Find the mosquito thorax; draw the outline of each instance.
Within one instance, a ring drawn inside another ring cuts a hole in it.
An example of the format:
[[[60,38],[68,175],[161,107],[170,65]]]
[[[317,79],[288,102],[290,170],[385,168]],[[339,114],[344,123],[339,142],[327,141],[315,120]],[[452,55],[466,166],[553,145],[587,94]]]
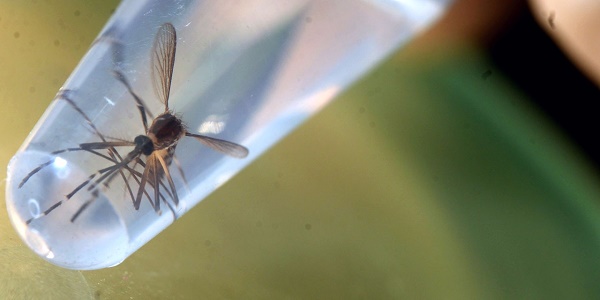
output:
[[[152,123],[148,131],[148,135],[154,143],[155,150],[167,148],[176,145],[179,140],[185,133],[185,129],[182,121],[178,117],[174,115],[170,112],[165,112],[157,117]]]
[[[137,135],[139,136],[135,137],[134,142],[136,146],[136,148],[140,149],[143,154],[147,156],[151,154],[155,149],[154,150],[154,145],[152,141],[148,136],[142,135]]]

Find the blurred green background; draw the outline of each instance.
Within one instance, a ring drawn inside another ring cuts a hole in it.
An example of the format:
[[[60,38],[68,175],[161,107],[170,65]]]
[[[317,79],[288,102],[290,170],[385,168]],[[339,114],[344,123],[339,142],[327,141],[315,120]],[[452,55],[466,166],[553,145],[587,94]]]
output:
[[[48,264],[28,249],[12,229],[4,208],[0,209],[0,298],[86,299],[307,298],[335,299],[356,298],[466,299],[519,298],[593,298],[600,295],[600,239],[598,174],[562,134],[497,70],[478,45],[467,42],[431,44],[440,31],[438,27],[386,61],[331,104],[120,265],[110,269],[81,272],[65,270]],[[3,1],[0,5],[0,104],[1,165],[5,167],[113,11],[119,1],[38,0],[34,1]]]

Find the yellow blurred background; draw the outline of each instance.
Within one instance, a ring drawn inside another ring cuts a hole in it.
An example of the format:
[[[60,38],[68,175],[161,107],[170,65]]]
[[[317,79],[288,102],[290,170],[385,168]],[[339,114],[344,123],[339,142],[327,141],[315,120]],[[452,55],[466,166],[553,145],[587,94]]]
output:
[[[481,5],[482,1],[461,0],[441,22],[406,48],[386,60],[343,95],[116,268],[81,272],[54,267],[31,252],[13,231],[4,208],[0,209],[0,298],[87,299],[307,298],[312,299],[381,298],[440,299],[545,298],[592,298],[600,294],[600,262],[599,191],[597,173],[560,132],[490,62],[480,44],[499,30],[522,5],[518,0],[496,5]],[[5,167],[113,11],[119,1],[33,0],[1,2],[0,7],[0,134],[0,164]]]

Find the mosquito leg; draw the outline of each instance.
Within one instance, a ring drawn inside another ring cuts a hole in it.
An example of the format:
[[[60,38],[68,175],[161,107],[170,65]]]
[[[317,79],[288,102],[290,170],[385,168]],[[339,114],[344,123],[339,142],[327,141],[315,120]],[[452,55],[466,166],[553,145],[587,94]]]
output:
[[[148,127],[147,114],[151,119],[153,116],[147,108],[147,107],[143,101],[133,90],[130,84],[123,73],[117,70],[113,70],[113,75],[126,87],[128,91],[134,99],[135,101],[141,116],[143,125],[146,133],[148,131]]]
[[[155,155],[160,164],[164,172],[165,177],[166,177],[170,187],[172,193],[171,198],[176,206],[178,205],[179,201],[176,189],[169,170],[167,165],[163,158],[159,155]],[[164,199],[163,200],[172,212],[174,220],[178,219],[177,218],[177,214],[176,214],[174,209],[169,202]],[[163,184],[161,179],[157,184]],[[159,203],[157,198],[157,205]]]
[[[167,200],[163,197],[162,199],[163,201],[167,206],[171,212],[173,216],[173,220],[176,220],[178,218],[176,213],[174,209],[170,203],[171,202],[165,201]]]
[[[55,151],[50,153],[51,155],[55,155],[67,152],[82,151],[86,151],[103,158],[112,162],[117,163],[116,158],[111,158],[103,154],[93,150],[94,149],[103,149],[99,147],[93,148],[86,148],[86,144],[80,144],[80,147],[76,148],[69,148]],[[50,165],[55,162],[56,158],[54,158],[40,165],[27,174],[18,185],[18,188],[20,188],[34,175],[40,171],[44,168]],[[111,145],[105,145],[105,148],[114,147]],[[102,144],[100,143],[94,143],[97,144]],[[111,142],[106,142],[109,143]]]
[[[167,188],[167,187],[162,180],[159,180],[160,184],[163,188],[165,192],[166,192],[170,199],[174,199],[174,197],[169,188]],[[145,168],[146,164],[139,158],[138,157],[138,162],[141,166]],[[163,202],[167,203],[170,207],[170,205],[163,196]]]
[[[94,190],[92,194],[92,198],[88,199],[77,211],[72,217],[69,221],[73,223],[90,204],[98,198],[98,190]],[[60,204],[53,206],[52,208],[48,210],[38,217],[38,218],[44,215],[45,215],[55,208],[59,206]],[[177,218],[175,212],[168,202],[165,202],[166,203],[170,209],[175,219]],[[162,198],[164,202],[164,197],[164,196],[158,194],[157,198],[158,197]],[[27,224],[28,224],[34,219],[30,219]],[[160,214],[160,211],[157,212]]]
[[[41,214],[30,219],[26,221],[26,225],[30,223],[35,219],[42,217],[49,214],[52,211],[58,207],[63,204],[63,202],[70,200],[71,197],[78,191],[92,180],[97,175],[107,171],[111,169],[109,168],[105,168],[89,176],[88,179],[81,184],[73,191],[69,194],[65,196],[65,200],[61,200],[52,205],[51,207],[47,209]]]
[[[134,201],[134,197],[133,192],[129,183],[129,178],[125,176],[125,174],[124,173],[120,171],[119,173],[124,181],[127,190],[129,194],[132,201]],[[128,175],[131,176],[131,173]]]
[[[97,38],[93,42],[90,47],[92,48],[98,44],[106,42],[110,44],[112,51],[113,61],[119,64],[124,61],[123,54],[123,50],[124,46],[118,36],[119,30],[119,24],[110,27],[106,30]]]
[[[130,146],[135,144],[126,141],[116,142],[107,142],[106,138],[98,129],[87,115],[73,100],[71,96],[73,90],[63,89],[57,94],[56,99],[66,101],[86,122],[91,129],[103,142],[81,144],[79,148],[70,148],[53,152],[52,154],[55,155],[66,152],[77,151],[87,151],[112,162],[117,165],[122,165],[123,159],[114,147],[117,146]],[[105,172],[114,173],[114,169],[104,169],[92,175],[77,187],[67,196],[67,200],[73,196],[81,189],[87,185],[99,174]],[[19,188],[23,186],[31,177],[47,166],[53,163],[56,160],[54,159],[39,166],[28,174],[20,183]],[[133,202],[133,193],[129,184],[128,179],[121,168],[117,168],[119,173],[124,181],[127,189]],[[42,215],[46,215],[57,207],[61,205],[62,200],[45,211]],[[93,150],[96,149],[107,149],[108,156]],[[96,181],[99,182],[107,177],[103,176]],[[121,61],[116,56],[112,56],[117,61]],[[113,53],[121,53],[118,50]],[[109,186],[107,181],[105,186]],[[30,219],[28,223],[34,220]],[[116,42],[114,45],[120,44]]]
[[[114,147],[127,146],[135,146],[135,143],[130,141],[114,141],[110,142],[104,141],[102,142],[96,142],[84,143],[80,144],[80,147],[85,150],[92,149],[96,150],[101,149],[105,149]]]
[[[103,158],[107,160],[112,162],[116,162],[114,158],[103,154],[96,151],[92,149],[87,149],[79,147],[77,148],[69,148],[61,150],[59,150],[49,153],[54,156],[57,156],[55,155],[63,153],[67,152],[82,151],[86,151]]]
[[[130,176],[135,180],[138,185],[138,187],[141,183],[140,178],[144,175],[136,170],[135,170],[128,166],[126,166],[127,170],[130,171]],[[143,192],[146,196],[152,207],[153,203],[149,194],[144,190]],[[131,193],[131,198],[135,209],[136,203],[136,201],[133,195],[133,193]],[[161,192],[159,196],[163,199],[164,199],[164,194],[163,196]],[[129,180],[130,177],[126,178]],[[139,204],[138,207],[139,209]]]
[[[135,161],[133,166],[131,168],[130,174],[128,174],[126,178],[123,178],[125,182],[129,182],[130,179],[133,175],[133,169],[134,171],[138,164],[139,163],[137,162],[141,160],[138,156]],[[132,199],[133,201],[133,196]],[[141,174],[140,175],[141,177]]]
[[[98,192],[96,189],[92,194],[92,198],[88,199],[76,212],[72,217],[70,220],[71,223],[73,223],[78,217],[92,202],[98,198]]]
[[[170,197],[172,199],[174,199],[171,193],[160,178],[161,177],[155,176],[155,180],[159,181],[156,183],[155,188],[155,209],[159,215],[161,214],[160,209],[160,200],[162,200],[167,206],[171,212],[173,216],[174,220],[177,219],[177,215],[175,211],[175,210],[171,204],[159,191],[159,186],[162,186],[167,193]]]
[[[155,211],[159,212],[160,210],[160,201],[159,194],[160,186],[160,182],[158,170],[158,166],[155,164],[151,164],[154,168],[153,172],[153,180],[152,184],[154,188],[155,199],[154,205]],[[159,159],[160,161],[160,156],[156,155],[155,157]]]
[[[155,187],[155,202],[153,203],[150,198],[147,192],[145,190],[144,192],[146,196],[150,201],[152,207],[154,208],[158,215],[162,214],[160,210],[160,201],[162,200],[172,213],[174,220],[178,218],[174,208],[164,195],[159,191],[158,186],[162,186],[165,192],[169,195],[172,200],[173,198],[171,192],[169,192],[169,190],[165,185],[162,180],[163,179],[158,178],[158,185],[155,186],[152,182],[148,181],[148,184],[153,187]]]
[[[132,151],[128,153],[124,159],[117,163],[117,162],[112,166],[100,170],[96,173],[106,172],[104,174],[90,184],[88,191],[95,189],[97,185],[101,183],[108,178],[112,178],[116,175],[115,172],[119,172],[123,176],[125,176],[122,169],[127,167],[130,162],[136,159],[140,154],[140,150],[136,148]],[[85,146],[92,147],[100,147],[101,143],[86,143]],[[75,192],[91,181],[87,180],[89,181],[82,183]],[[118,140],[118,142],[107,142],[104,144],[111,144],[124,143]],[[125,142],[126,143],[130,142]]]
[[[54,163],[55,159],[53,159],[43,164],[42,164],[34,169],[25,176],[20,183],[19,182],[18,188],[20,188],[34,175],[45,167],[53,163]]]
[[[169,207],[173,214],[175,219],[177,219],[177,215],[176,215],[175,211],[169,201],[168,202],[161,192],[161,198],[165,204]],[[163,187],[164,191],[166,192],[170,199],[174,199],[174,197],[169,188],[167,188],[162,180],[159,180],[159,184]],[[146,163],[144,163],[138,156],[136,159],[136,163],[141,165],[144,168],[146,168]],[[138,173],[136,174],[132,174],[135,175],[141,176],[143,175],[136,171],[133,171]],[[146,193],[146,195],[149,199],[150,200],[149,196]],[[137,177],[136,180],[137,182]],[[138,183],[139,185],[139,180]]]
[[[133,177],[139,186],[141,180],[137,179],[143,175],[139,172],[135,170],[135,169],[138,164],[145,168],[145,165],[142,160],[138,157],[137,157],[133,166],[133,167],[126,166],[129,172],[130,172],[126,178],[124,176],[123,179],[128,188],[131,198],[132,202],[135,206],[135,198],[128,183],[132,177]],[[152,206],[152,201],[150,197],[147,193],[148,192],[144,192],[146,195]]]
[[[173,194],[173,198],[172,198],[176,206],[177,204],[178,206],[179,201],[177,193],[174,182],[173,181],[170,172],[166,163],[162,157],[158,155],[156,155],[157,160],[158,160],[161,165],[164,172],[165,177],[166,177],[170,187],[171,191]]]
[[[100,132],[88,116],[79,107],[70,97],[73,92],[72,90],[66,89],[60,89],[55,98],[56,99],[64,100],[65,101],[77,112],[83,117],[86,122],[92,129],[95,133],[102,141],[106,141],[105,137]]]
[[[164,184],[160,178],[160,170],[158,165],[162,159],[159,155],[150,155],[147,160],[145,166],[143,175],[141,177],[141,181],[138,192],[136,200],[134,206],[137,210],[141,201],[142,195],[145,191],[145,187],[147,183],[154,188],[155,194],[154,203],[151,202],[154,209],[160,215],[160,201],[162,198],[163,201],[169,208],[173,214],[175,220],[177,216],[174,209],[167,199],[161,194],[159,186],[162,185],[164,188]],[[165,191],[170,194],[167,188],[165,186]],[[171,199],[177,199],[175,194]],[[152,173],[152,178],[150,174],[150,173]],[[174,192],[174,188],[173,190],[170,192]]]
[[[67,89],[60,90],[55,99],[66,101],[86,122],[92,130],[102,141],[97,143],[87,143],[81,144],[76,148],[69,148],[52,152],[51,155],[57,155],[61,153],[76,151],[86,151],[111,162],[117,164],[123,160],[117,150],[113,147],[118,146],[130,146],[134,143],[124,141],[116,142],[108,142],[102,133],[98,129],[88,116],[79,107],[72,99],[71,96],[72,91]],[[85,181],[78,186],[67,196],[65,201],[70,199],[75,193],[88,184],[98,175],[111,169],[103,169],[93,174]],[[55,159],[54,159],[42,164],[27,174],[25,178],[20,183],[18,187],[20,188],[34,175],[44,168],[53,163]],[[35,219],[48,214],[62,204],[62,200],[56,203],[39,215],[26,221],[27,225]],[[94,150],[105,149],[108,151],[108,156]],[[129,184],[125,182],[133,200],[133,192],[132,194]],[[125,175],[119,168],[119,172],[125,179]]]
[[[70,222],[74,222],[78,217],[91,203],[97,199],[99,194],[98,189],[94,189],[92,192],[92,198],[88,199],[78,210],[71,219]],[[164,195],[157,190],[155,192],[155,196],[157,199],[161,199],[167,204],[169,208],[172,212],[175,219],[176,217],[175,212],[171,205],[166,201]],[[142,176],[142,174],[132,169],[125,165],[126,169],[131,172],[135,181],[141,184],[137,176]],[[133,200],[133,194],[130,187],[128,186],[129,192]],[[143,192],[150,200],[150,197],[147,192],[144,189]],[[158,210],[154,206],[152,202],[150,202],[153,207],[160,215],[160,210]],[[111,168],[115,168],[113,167],[106,168],[101,171],[109,170]],[[97,175],[98,174],[94,174],[89,177]],[[135,202],[134,205],[135,207]],[[138,206],[139,208],[139,203]]]
[[[171,204],[159,190],[158,197],[158,199],[162,200],[167,206],[171,212],[173,216],[174,220],[178,218],[176,213],[175,210]],[[138,177],[142,177],[143,175],[137,171],[133,170],[130,170],[131,174],[136,182],[139,184],[141,183]],[[164,191],[168,194],[171,199],[173,199],[171,194],[162,181],[163,180],[159,180],[160,185],[163,187]],[[144,189],[143,192],[146,196],[150,203],[153,208],[155,207],[148,192]],[[152,182],[146,182],[149,184],[152,186]],[[135,201],[134,203],[134,208],[135,206]]]
[[[132,201],[135,207],[135,198],[132,191],[130,184],[129,185],[130,177],[134,179],[139,186],[140,182],[140,178],[144,175],[138,171],[134,169],[135,165],[133,168],[128,166],[129,165],[124,165],[123,168],[130,172],[129,173],[125,178],[125,175],[121,173],[122,177],[123,178]],[[106,187],[106,185],[113,179],[116,174],[117,173],[113,174],[104,181]],[[153,203],[151,199],[151,198],[145,190],[144,189],[144,193],[152,206]],[[94,186],[95,187],[90,187],[89,190],[91,190],[96,187]],[[138,159],[139,160],[140,160],[138,156],[136,159],[136,164]],[[164,197],[161,193],[161,197],[164,198]]]
[[[88,199],[77,211],[70,220],[70,222],[74,222],[89,205],[98,198],[98,190],[96,189],[92,191],[92,198]],[[86,184],[99,174],[104,173],[112,169],[114,167],[110,167],[100,170],[100,171],[89,176],[88,180],[79,186],[76,190],[66,197],[65,201],[68,200],[75,194],[77,190],[81,189]],[[59,201],[39,215],[26,221],[26,224],[30,224],[34,220],[42,217],[48,214],[61,205],[64,201]],[[175,213],[173,209],[165,199],[163,195],[160,194],[156,197],[163,199],[167,204],[175,217],[176,217]],[[133,199],[133,194],[129,185],[128,188]],[[136,176],[142,175],[138,173],[133,176],[139,182]]]
[[[134,202],[134,207],[137,211],[138,210],[141,202],[142,196],[145,190],[145,185],[146,185],[149,174],[150,169],[147,165],[144,169],[143,175],[141,177],[141,181],[139,185],[137,194],[136,199]],[[150,160],[152,156],[148,156],[148,160]],[[154,205],[151,200],[152,207]]]
[[[134,179],[138,185],[141,183],[139,178],[140,178],[144,175],[135,169],[135,165],[132,168],[125,164],[124,168],[129,171],[129,175],[124,179],[130,194],[130,195],[135,208],[136,202],[128,182],[130,178]],[[139,164],[145,168],[146,164],[138,157],[135,158],[135,164]],[[143,192],[149,201],[152,207],[154,207],[154,202],[153,204],[152,199],[145,189]],[[172,199],[172,195],[166,187],[162,181],[159,181],[161,186],[164,188],[168,196]],[[116,174],[112,174],[109,178],[105,180],[105,183],[113,179]],[[166,203],[165,196],[159,191],[160,198]],[[152,181],[147,183],[153,186]]]
[[[65,101],[76,111],[83,117],[86,122],[95,133],[103,142],[107,142],[105,137],[98,129],[92,121],[87,115],[86,113],[82,111],[76,103],[71,99],[70,94],[73,92],[70,90],[60,90],[57,95],[57,99],[61,99]],[[116,158],[120,161],[122,159],[119,153],[113,147],[109,147],[108,150],[111,157]]]
[[[177,156],[173,155],[173,161],[174,161],[179,173],[180,173],[181,176],[184,183],[184,185],[189,195],[191,192],[189,188],[188,182],[186,178],[185,174],[181,165],[179,161],[176,157]]]
[[[87,115],[86,113],[82,111],[76,103],[71,99],[70,95],[72,92],[72,90],[65,89],[61,89],[55,98],[63,100],[67,102],[75,111],[79,113],[86,122],[95,133],[103,142],[107,142],[105,137],[98,129]],[[110,147],[108,150],[110,156],[117,159],[114,159],[120,161],[123,159],[118,152],[114,147]]]
[[[112,57],[115,67],[113,71],[113,75],[126,87],[128,91],[133,97],[140,112],[145,131],[147,133],[148,127],[147,117],[154,118],[143,101],[133,90],[125,76],[121,71],[121,66],[124,60],[123,55],[124,51],[123,50],[124,46],[120,39],[117,36],[118,26],[113,26],[106,31],[103,35],[94,42],[94,44],[104,41],[108,41],[111,45],[112,51]]]
[[[133,160],[140,155],[140,150],[136,148],[132,151],[120,162],[112,166],[106,168],[101,170],[109,170],[101,176],[93,182],[92,182],[88,188],[88,191],[95,189],[97,185],[101,183],[109,177],[112,181],[112,177],[116,176],[115,172],[122,172],[122,169],[126,167]]]
[[[72,92],[72,90],[65,89],[61,89],[55,98],[57,99],[61,99],[67,102],[74,110],[78,112],[90,127],[95,133],[103,142],[107,142],[105,137],[98,129],[87,115],[86,113],[82,111],[76,103],[71,99],[70,95]],[[122,161],[122,158],[118,152],[113,146],[107,149],[109,154],[116,161]]]
[[[49,214],[51,212],[58,207],[64,202],[62,201],[58,201],[53,205],[42,213],[34,217],[29,219],[25,222],[27,225],[31,223],[34,220],[42,217]]]
[[[160,182],[163,187],[170,198],[173,199],[173,195],[172,194],[162,181],[162,179]],[[137,161],[141,166],[145,168],[146,166],[146,164],[139,158],[138,157]]]
[[[124,61],[123,52],[124,46],[120,39],[117,36],[117,30],[118,26],[114,26],[106,30],[106,31],[103,35],[94,41],[94,45],[100,42],[106,41],[111,44],[112,52],[112,59],[115,66],[113,73],[114,76],[125,85],[128,91],[134,98],[139,109],[141,114],[144,127],[147,132],[147,116],[154,118],[147,108],[142,99],[134,92],[125,76],[121,71],[121,66]]]
[[[104,178],[106,174],[110,174],[114,172],[115,172],[116,168],[118,165],[114,165],[109,167],[99,170],[95,173],[94,173],[87,177],[89,178],[83,182],[73,190],[73,191],[66,195],[67,199],[67,200],[72,198],[76,193],[91,182],[97,176],[103,174],[98,180],[97,182],[99,182]],[[88,188],[88,190],[92,190],[94,188]],[[91,184],[95,187],[94,183]]]

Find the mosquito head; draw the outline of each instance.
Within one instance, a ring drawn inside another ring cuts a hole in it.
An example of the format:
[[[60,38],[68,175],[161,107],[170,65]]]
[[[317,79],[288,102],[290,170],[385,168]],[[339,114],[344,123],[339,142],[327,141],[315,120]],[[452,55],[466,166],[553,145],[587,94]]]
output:
[[[151,154],[155,149],[153,144],[150,138],[144,135],[137,135],[139,136],[135,137],[134,142],[136,146],[136,148],[140,149],[143,154],[147,156]]]

